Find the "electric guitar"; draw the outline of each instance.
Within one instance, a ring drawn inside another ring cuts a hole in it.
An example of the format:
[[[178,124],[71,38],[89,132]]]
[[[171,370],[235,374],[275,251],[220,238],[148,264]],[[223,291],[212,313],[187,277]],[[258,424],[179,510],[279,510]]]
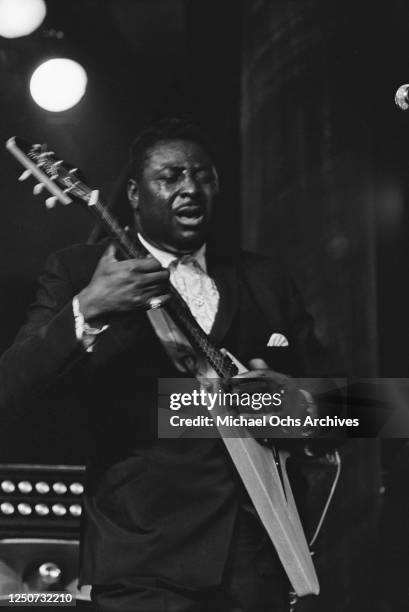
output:
[[[260,444],[242,427],[229,428],[228,438],[222,427],[218,427],[224,444],[247,490],[257,512],[276,549],[280,559],[297,596],[319,593],[319,584],[286,471],[286,461],[289,455],[286,451],[275,451]],[[50,193],[44,204],[50,209],[58,202],[66,205],[74,202],[84,204],[96,215],[125,258],[137,258],[144,256],[125,230],[121,227],[101,200],[98,190],[93,190],[77,177],[74,169],[67,169],[45,145],[32,145],[14,137],[7,140],[6,147],[25,169],[19,180],[33,176],[38,182],[32,191],[37,196],[44,188]],[[232,355],[214,346],[192,315],[186,303],[171,284],[170,289],[172,298],[158,310],[164,310],[182,332],[196,353],[207,366],[206,376],[226,381],[246,369]]]

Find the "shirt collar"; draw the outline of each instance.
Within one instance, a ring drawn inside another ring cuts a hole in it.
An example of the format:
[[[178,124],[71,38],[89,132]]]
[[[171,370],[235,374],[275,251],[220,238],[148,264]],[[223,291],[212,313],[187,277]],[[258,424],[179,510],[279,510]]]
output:
[[[158,248],[154,246],[149,242],[138,232],[138,238],[142,244],[154,258],[158,260],[162,267],[168,268],[171,263],[179,258],[173,253],[168,252]],[[206,244],[203,244],[197,251],[191,254],[192,258],[194,258],[205,273],[207,271],[206,261],[205,257],[206,249]]]

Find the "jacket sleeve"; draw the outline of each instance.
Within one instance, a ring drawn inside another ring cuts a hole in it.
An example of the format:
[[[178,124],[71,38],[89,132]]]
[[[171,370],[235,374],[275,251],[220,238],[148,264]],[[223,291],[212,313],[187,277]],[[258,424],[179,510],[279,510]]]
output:
[[[30,306],[27,321],[18,333],[13,345],[5,352],[0,360],[0,407],[20,408],[28,397],[34,397],[44,393],[82,361],[87,360],[87,354],[77,340],[76,336],[71,302],[75,292],[59,255],[51,255],[39,280],[39,288],[34,303]]]
[[[143,347],[145,335],[150,331],[144,311],[140,310],[108,316],[109,328],[96,339],[94,352],[88,353],[77,339],[71,299],[87,285],[105,245],[91,248],[83,245],[64,250],[49,257],[39,281],[39,286],[34,303],[30,306],[26,324],[20,329],[12,346],[5,352],[0,360],[0,417],[6,415],[8,411],[28,415],[34,399],[38,400],[37,405],[42,405],[42,400],[58,402],[63,395],[87,386],[91,375],[118,361],[118,357],[131,347]]]

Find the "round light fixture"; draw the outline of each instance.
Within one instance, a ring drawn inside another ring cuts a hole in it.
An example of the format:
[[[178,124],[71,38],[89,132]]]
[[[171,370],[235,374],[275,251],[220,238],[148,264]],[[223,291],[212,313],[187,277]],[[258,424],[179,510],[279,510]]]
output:
[[[46,15],[46,6],[44,0],[0,0],[0,35],[7,38],[16,38],[30,34],[41,25]]]
[[[72,60],[63,58],[56,58],[44,62],[33,72],[30,82],[30,92],[34,100],[38,105],[46,110],[53,112],[60,112],[68,109],[76,105],[83,96],[86,90],[87,80],[87,75],[85,70],[80,64]]]

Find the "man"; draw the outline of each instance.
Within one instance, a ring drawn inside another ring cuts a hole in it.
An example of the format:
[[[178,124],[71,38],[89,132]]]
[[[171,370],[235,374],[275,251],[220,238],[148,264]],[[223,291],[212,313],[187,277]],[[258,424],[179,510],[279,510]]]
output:
[[[217,252],[206,244],[212,210],[218,200],[218,178],[212,155],[196,127],[179,119],[162,120],[144,131],[134,144],[128,196],[135,215],[135,240],[148,251],[147,257],[123,261],[117,258],[114,246],[105,244],[75,246],[50,257],[27,321],[1,362],[2,404],[21,412],[36,397],[56,407],[65,390],[76,388],[88,417],[94,443],[87,474],[81,581],[93,584],[93,597],[98,610],[189,612],[284,610],[288,585],[276,553],[253,510],[221,440],[157,439],[157,378],[181,376],[180,368],[158,337],[147,316],[148,310],[168,301],[170,280],[185,299],[197,321],[217,346],[225,346],[244,363],[266,368],[266,360],[276,370],[295,375],[317,375],[322,373],[322,352],[314,335],[311,317],[306,313],[296,290],[279,267],[258,256]],[[263,369],[246,375],[277,378],[273,371]],[[273,334],[287,347],[267,346]]]

